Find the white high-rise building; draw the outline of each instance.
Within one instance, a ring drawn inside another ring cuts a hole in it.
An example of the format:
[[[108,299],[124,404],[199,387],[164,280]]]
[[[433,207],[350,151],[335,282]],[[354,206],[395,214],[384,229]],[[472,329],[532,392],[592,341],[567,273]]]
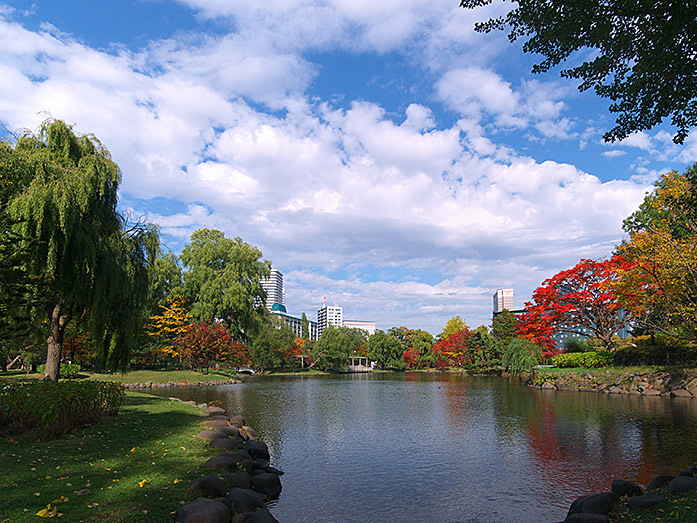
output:
[[[271,268],[269,278],[262,278],[261,283],[262,287],[266,293],[266,307],[270,312],[276,304],[282,306],[282,310],[285,310],[285,291],[283,285],[283,275],[279,270]]]
[[[322,332],[328,325],[332,325],[336,327],[342,327],[343,323],[343,308],[335,304],[332,306],[327,306],[325,302],[322,307],[317,312],[317,338],[321,336]]]
[[[493,311],[494,315],[499,313],[506,309],[513,312],[514,306],[514,289],[497,289],[493,296]]]
[[[353,320],[343,320],[342,325],[345,327],[363,330],[370,336],[376,333],[375,321]]]

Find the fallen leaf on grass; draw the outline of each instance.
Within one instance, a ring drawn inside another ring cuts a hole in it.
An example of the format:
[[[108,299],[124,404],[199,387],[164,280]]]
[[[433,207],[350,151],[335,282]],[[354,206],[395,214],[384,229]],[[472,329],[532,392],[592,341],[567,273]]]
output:
[[[57,515],[57,509],[58,508],[54,507],[52,509],[51,504],[48,504],[46,508],[41,510],[36,513],[37,516],[44,518],[51,518]]]
[[[138,483],[141,488],[144,486],[147,481],[147,479],[145,479],[143,480]]]

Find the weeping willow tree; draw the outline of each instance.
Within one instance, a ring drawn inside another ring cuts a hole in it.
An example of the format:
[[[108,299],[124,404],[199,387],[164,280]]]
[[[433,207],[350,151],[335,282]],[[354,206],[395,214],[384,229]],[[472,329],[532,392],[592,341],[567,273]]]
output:
[[[120,168],[112,160],[108,151],[93,135],[75,135],[71,127],[59,120],[47,120],[35,134],[27,132],[15,141],[12,153],[30,175],[23,180],[21,189],[8,204],[7,211],[20,235],[26,239],[27,269],[42,282],[46,295],[42,297],[49,327],[45,380],[58,380],[65,328],[72,319],[79,318],[87,324],[95,341],[99,365],[111,368],[124,367],[128,360],[128,351],[141,323],[148,292],[148,270],[158,242],[156,228],[141,223],[131,224],[117,211],[117,192],[121,177]]]

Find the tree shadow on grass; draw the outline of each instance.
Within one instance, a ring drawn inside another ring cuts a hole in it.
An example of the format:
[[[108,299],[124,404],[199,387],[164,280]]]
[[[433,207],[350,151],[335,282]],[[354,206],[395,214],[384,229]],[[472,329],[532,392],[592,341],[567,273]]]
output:
[[[47,442],[23,441],[0,441],[0,457],[7,466],[7,474],[0,482],[7,500],[0,512],[0,521],[34,521],[36,512],[63,495],[70,501],[56,505],[67,521],[174,521],[174,515],[182,503],[192,500],[188,490],[190,483],[208,472],[199,469],[205,460],[219,452],[195,437],[205,419],[192,406],[145,394],[128,394],[118,415],[108,418],[90,427],[80,429],[61,439]],[[90,493],[79,497],[74,492],[88,489]]]

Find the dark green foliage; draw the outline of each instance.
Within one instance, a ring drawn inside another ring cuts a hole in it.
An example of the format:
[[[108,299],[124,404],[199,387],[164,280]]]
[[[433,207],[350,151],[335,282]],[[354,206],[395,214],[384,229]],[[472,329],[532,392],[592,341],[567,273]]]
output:
[[[251,342],[261,327],[265,316],[264,306],[266,295],[261,285],[261,277],[268,277],[271,263],[263,259],[261,251],[238,237],[233,239],[226,238],[220,230],[202,229],[194,232],[191,237],[191,242],[183,250],[181,259],[187,270],[184,275],[184,288],[186,296],[191,300],[191,314],[198,321],[204,322],[216,319],[222,320],[226,327],[238,341]]]
[[[370,336],[369,341],[368,357],[373,361],[377,362],[380,369],[390,368],[402,370],[405,366],[402,356],[404,351],[400,342],[396,337],[381,330],[377,330],[374,334]]]
[[[575,353],[588,352],[593,350],[593,346],[590,340],[591,339],[572,336],[564,339],[564,353]]]
[[[349,357],[359,349],[365,340],[362,330],[344,327],[338,328],[330,326],[323,330],[321,336],[313,345],[311,350],[313,359],[319,368],[325,370],[339,370],[347,365]]]
[[[302,313],[301,322],[301,337],[305,340],[309,340],[310,336],[309,326],[309,322],[306,316],[305,312]]]
[[[90,425],[99,421],[105,416],[116,415],[124,397],[124,388],[121,383],[88,380],[75,382],[34,382],[6,384],[0,391],[0,426],[5,434],[16,434],[34,430],[38,438],[44,440],[57,438],[79,427]]]
[[[518,375],[524,372],[528,372],[541,361],[542,353],[541,348],[527,340],[519,338],[515,338],[510,341],[504,350],[501,360],[503,368],[514,375]]]
[[[3,153],[12,160],[0,162],[0,178],[10,178],[17,184],[7,204],[7,214],[14,222],[11,230],[21,238],[27,274],[42,284],[41,302],[50,322],[48,342],[46,379],[57,380],[65,328],[74,317],[81,316],[88,326],[98,353],[98,364],[110,367],[124,367],[128,360],[128,351],[140,327],[148,288],[148,266],[157,245],[157,230],[140,223],[130,223],[116,210],[118,186],[122,175],[106,148],[93,136],[75,136],[71,127],[60,121],[47,120],[36,135],[28,133],[19,138],[14,146],[3,146]]]
[[[582,367],[586,368],[603,367],[612,365],[614,360],[613,353],[606,351],[599,351],[595,352],[577,352],[558,354],[551,359],[552,364],[560,368],[575,368]]]
[[[518,325],[518,321],[515,315],[507,309],[503,309],[492,321],[491,335],[494,340],[494,345],[492,349],[495,357],[500,357],[511,340],[515,338]]]
[[[294,343],[295,336],[291,328],[277,319],[279,318],[271,318],[264,323],[251,348],[252,361],[255,368],[263,370],[268,369],[285,367],[288,363]]]
[[[633,1],[619,0],[582,0],[550,2],[545,0],[513,0],[515,7],[505,16],[475,26],[482,32],[510,29],[509,39],[527,38],[523,46],[525,52],[543,55],[543,60],[532,68],[534,73],[545,72],[563,62],[582,49],[593,49],[592,59],[560,72],[563,77],[581,80],[579,87],[581,91],[593,88],[598,95],[613,101],[609,111],[619,113],[615,127],[604,135],[606,141],[622,140],[634,132],[650,129],[669,116],[677,130],[674,141],[681,144],[697,122],[697,35],[694,26],[697,16],[697,2],[672,0]],[[489,4],[492,0],[462,0],[460,6],[468,8]]]
[[[639,344],[637,346],[624,348],[616,351],[614,354],[614,364],[620,366],[659,365],[680,365],[685,366],[697,364],[697,346],[693,345],[661,345]]]

